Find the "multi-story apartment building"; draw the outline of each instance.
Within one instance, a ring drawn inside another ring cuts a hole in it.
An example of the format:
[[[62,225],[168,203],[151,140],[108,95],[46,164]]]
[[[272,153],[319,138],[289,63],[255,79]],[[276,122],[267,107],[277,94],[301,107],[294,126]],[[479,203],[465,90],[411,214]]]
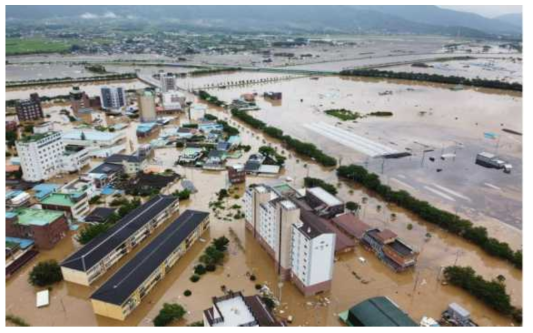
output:
[[[19,121],[30,121],[39,120],[43,118],[44,116],[39,95],[36,93],[30,94],[30,99],[19,101],[16,105],[16,110],[17,116]]]
[[[209,227],[209,213],[190,210],[186,210],[159,235],[99,288],[91,295],[91,301],[94,313],[119,320],[124,320],[143,300],[158,282],[164,278],[179,259],[183,257],[192,246]]]
[[[80,109],[90,108],[91,106],[90,99],[88,95],[77,86],[74,86],[70,92],[69,94],[71,103],[71,108],[74,113],[77,114]]]
[[[49,179],[58,174],[61,170],[61,157],[64,151],[64,148],[60,132],[51,131],[46,133],[38,133],[30,136],[24,137],[20,140],[16,141],[16,148],[19,154],[20,162],[23,173],[23,180],[30,182],[37,182]]]
[[[101,104],[102,108],[110,110],[118,110],[126,105],[126,97],[125,93],[124,88],[120,87],[101,87]]]
[[[115,224],[106,232],[98,236],[79,250],[74,253],[61,263],[61,269],[65,280],[71,282],[89,286],[106,272],[123,257],[132,250],[152,233],[170,217],[179,210],[179,202],[177,198],[170,196],[158,195],[134,210],[128,214]]]
[[[336,236],[314,219],[314,213],[302,210],[299,200],[303,200],[303,194],[286,183],[273,186],[263,185],[252,186],[247,189],[244,199],[245,224],[269,255],[274,259],[276,272],[282,279],[289,279],[295,283],[299,290],[307,296],[330,289],[333,272]]]
[[[176,90],[177,86],[176,85],[176,78],[174,74],[170,73],[161,73],[160,76],[161,91],[164,93]]]

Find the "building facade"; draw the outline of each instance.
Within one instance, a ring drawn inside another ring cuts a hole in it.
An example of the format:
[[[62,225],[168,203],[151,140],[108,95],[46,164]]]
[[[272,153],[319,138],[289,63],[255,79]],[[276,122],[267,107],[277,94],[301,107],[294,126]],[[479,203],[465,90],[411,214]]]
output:
[[[209,229],[209,213],[191,210],[187,210],[168,226],[165,230],[118,271],[105,283],[91,295],[91,303],[96,314],[119,320],[125,320],[150,292],[156,284],[166,276],[179,259],[183,257],[204,232]]]
[[[126,97],[125,93],[124,88],[120,87],[101,87],[101,104],[102,108],[110,110],[118,110],[126,105]]]
[[[63,153],[61,157],[61,168],[63,172],[70,173],[78,172],[85,167],[89,165],[90,161],[90,150],[86,147],[82,146],[70,145],[66,145]]]
[[[64,193],[54,192],[43,198],[40,202],[43,209],[53,210],[58,211],[63,211],[68,218],[80,221],[87,215],[89,214],[89,208],[88,197],[86,193],[80,192],[68,193]]]
[[[155,99],[154,93],[148,90],[139,90],[137,93],[138,103],[141,122],[155,122],[157,119]]]
[[[61,212],[41,209],[22,208],[11,212],[6,212],[6,236],[11,237],[30,239],[34,240],[37,247],[47,250],[51,249],[62,239],[68,234],[69,226],[65,214]]]
[[[160,79],[161,91],[164,93],[171,91],[175,91],[177,88],[175,75],[171,73],[161,73],[160,75]]]
[[[145,203],[128,214],[115,224],[106,232],[100,235],[70,256],[61,263],[61,269],[65,280],[71,282],[88,286],[98,279],[123,257],[134,249],[160,226],[170,217],[179,210],[179,200],[172,196],[157,195]]]
[[[258,185],[249,187],[245,192],[244,201],[245,225],[247,229],[251,231],[259,243],[274,260],[276,272],[282,279],[291,280],[304,295],[312,295],[330,289],[333,275],[336,235],[326,230],[319,228],[302,214],[298,200],[302,198],[301,193],[287,184],[274,185],[276,186]]]
[[[43,112],[39,95],[36,93],[30,94],[30,99],[19,101],[16,105],[16,110],[17,116],[19,121],[32,121],[39,120],[44,118]]]
[[[30,182],[37,182],[49,179],[61,172],[61,157],[64,151],[63,143],[60,132],[49,132],[44,134],[35,134],[16,141],[16,148],[19,155],[21,167],[23,172],[23,180]]]

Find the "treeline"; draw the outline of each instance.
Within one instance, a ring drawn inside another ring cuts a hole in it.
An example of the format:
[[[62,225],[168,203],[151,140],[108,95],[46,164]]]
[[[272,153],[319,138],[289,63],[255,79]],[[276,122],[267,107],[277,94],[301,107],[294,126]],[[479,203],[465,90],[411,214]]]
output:
[[[333,185],[328,183],[321,179],[309,177],[305,177],[304,180],[304,184],[306,188],[320,187],[326,191],[333,195],[336,195],[338,191],[337,192],[337,188]]]
[[[408,210],[427,222],[434,224],[479,246],[490,255],[507,260],[520,270],[522,267],[522,250],[513,251],[508,243],[500,241],[488,236],[487,228],[479,226],[474,227],[472,222],[453,214],[435,207],[426,201],[420,200],[414,197],[409,193],[403,190],[397,191],[393,190],[390,186],[382,184],[378,175],[369,172],[363,167],[355,165],[340,166],[337,170],[337,175],[341,178],[357,182],[366,188],[375,192],[381,196],[387,202],[392,203]]]
[[[12,81],[6,82],[6,87],[20,87],[47,84],[72,83],[88,82],[103,81],[114,80],[137,79],[137,73],[120,73],[118,74],[111,74],[103,76],[97,76],[77,78],[68,77],[60,78],[54,78],[33,80],[17,81]]]
[[[220,107],[224,107],[226,104],[226,103],[218,99],[219,98],[210,94],[206,91],[202,90],[201,89],[198,93],[199,98],[202,100]]]
[[[396,79],[416,81],[421,81],[456,85],[460,84],[468,86],[517,91],[522,91],[522,84],[518,83],[509,83],[496,80],[489,80],[476,78],[472,79],[455,76],[447,76],[435,74],[419,73],[402,72],[384,71],[372,69],[355,69],[353,70],[344,70],[340,72],[341,75],[346,76],[354,76],[380,78]]]
[[[511,303],[511,297],[507,294],[503,276],[499,276],[497,280],[488,281],[478,274],[470,267],[449,266],[444,269],[444,276],[447,281],[453,285],[463,289],[495,310],[504,315],[512,317],[517,323],[522,323],[522,310],[513,306]]]
[[[310,158],[322,165],[326,167],[334,167],[337,163],[336,159],[326,154],[315,146],[314,144],[303,142],[288,135],[284,135],[284,132],[280,129],[268,125],[264,122],[253,117],[244,111],[236,109],[231,110],[233,116],[241,120],[256,129],[260,130],[267,135],[283,142],[289,149],[293,149],[296,153]]]
[[[229,68],[218,68],[198,69],[190,72],[189,74],[192,76],[209,75],[227,72],[232,72],[241,70],[241,68],[239,67],[233,67]]]

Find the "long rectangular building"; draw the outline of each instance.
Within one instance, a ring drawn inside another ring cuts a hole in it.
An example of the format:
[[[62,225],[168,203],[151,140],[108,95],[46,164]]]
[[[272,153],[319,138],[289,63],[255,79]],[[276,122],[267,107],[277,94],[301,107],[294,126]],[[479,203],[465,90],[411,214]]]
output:
[[[157,237],[116,273],[91,296],[92,307],[96,314],[120,320],[124,320],[141,302],[150,291],[167,273],[171,268],[187,251],[192,245],[209,227],[209,213],[191,210],[187,210],[182,214]]]
[[[128,253],[147,237],[168,218],[174,213],[179,210],[179,203],[178,199],[172,196],[158,195],[139,207],[135,209],[119,221],[105,233],[98,236],[86,245],[62,262],[61,269],[65,280],[71,282],[88,286],[100,277],[121,258]]]

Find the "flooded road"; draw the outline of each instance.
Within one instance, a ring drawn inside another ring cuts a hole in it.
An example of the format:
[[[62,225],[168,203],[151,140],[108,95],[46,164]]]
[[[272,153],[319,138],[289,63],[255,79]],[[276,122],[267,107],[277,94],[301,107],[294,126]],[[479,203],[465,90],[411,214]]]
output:
[[[337,314],[370,297],[383,295],[391,298],[417,322],[424,316],[438,318],[450,302],[457,302],[470,311],[473,319],[482,326],[509,326],[511,321],[493,311],[461,290],[440,284],[441,268],[453,264],[470,266],[488,280],[503,274],[514,305],[522,306],[522,272],[503,261],[489,256],[477,247],[420,220],[403,210],[383,202],[360,187],[339,181],[333,169],[326,169],[287,152],[279,143],[253,131],[248,127],[232,119],[227,111],[209,107],[211,113],[228,120],[240,130],[243,143],[252,146],[252,150],[240,158],[228,160],[229,165],[243,162],[262,145],[271,145],[287,157],[286,167],[278,177],[247,177],[246,185],[292,178],[294,186],[301,187],[305,176],[316,177],[337,185],[340,199],[361,203],[360,217],[371,226],[389,228],[420,252],[416,269],[402,274],[394,273],[370,253],[359,247],[353,252],[336,256],[332,290],[320,296],[304,298],[291,283],[286,282],[280,289],[272,260],[245,228],[244,220],[226,219],[227,214],[235,214],[234,204],[242,205],[243,184],[234,189],[222,212],[211,214],[211,230],[174,267],[169,274],[146,297],[141,304],[126,321],[122,322],[94,315],[88,298],[92,292],[163,230],[159,230],[90,288],[63,282],[52,287],[50,307],[34,309],[36,289],[27,283],[28,273],[36,262],[52,258],[61,261],[79,246],[70,235],[59,243],[52,251],[43,251],[34,260],[6,282],[6,312],[21,317],[33,326],[81,326],[150,325],[165,302],[178,302],[189,310],[184,321],[175,324],[182,325],[201,320],[203,311],[212,305],[210,297],[222,295],[222,287],[233,290],[242,290],[246,295],[255,293],[255,282],[267,285],[281,302],[275,313],[281,318],[294,317],[293,325],[342,325]],[[326,152],[342,159],[342,164],[368,162],[368,167],[376,172],[381,170],[381,162],[309,129],[303,124],[323,124],[363,136],[380,143],[400,147],[411,147],[416,155],[409,159],[387,161],[382,175],[393,187],[412,186],[416,196],[424,195],[440,206],[466,216],[486,227],[490,234],[510,243],[513,248],[521,248],[523,234],[516,228],[510,228],[504,219],[498,217],[502,210],[521,209],[521,166],[522,146],[521,137],[503,135],[499,148],[501,154],[517,163],[512,175],[505,175],[470,164],[471,156],[479,149],[494,149],[493,142],[483,142],[483,131],[501,131],[501,123],[510,128],[521,130],[521,96],[490,91],[472,90],[452,91],[442,86],[327,77],[314,80],[303,78],[282,82],[210,91],[221,99],[228,102],[246,92],[282,91],[282,103],[272,103],[258,96],[257,103],[262,109],[252,114],[300,139],[313,142]],[[156,149],[152,167],[171,168],[194,183],[199,192],[181,204],[181,211],[190,208],[206,210],[218,191],[226,186],[226,174],[173,166],[181,150],[174,148]],[[210,238],[226,235],[231,241],[226,262],[214,272],[205,274],[197,284],[188,280],[198,259]],[[455,172],[434,172],[437,166],[426,160],[423,167],[415,140],[436,148],[434,156],[438,158],[442,151],[451,152],[459,140],[465,148],[456,151],[456,162],[442,160],[441,167]],[[344,108],[365,113],[388,110],[394,112],[394,117],[386,119],[367,117],[355,123],[339,121],[322,113],[327,108]],[[128,134],[128,151],[133,151],[139,143],[135,136],[136,121],[132,121],[126,130]],[[500,206],[489,209],[491,196],[500,201]],[[430,188],[455,200],[450,201],[424,188]],[[210,77],[201,77],[194,83],[199,85],[210,81]],[[122,118],[106,118],[106,124],[122,122]],[[463,180],[466,172],[456,172],[468,167],[468,181]],[[192,297],[182,296],[186,289],[192,290]],[[56,112],[61,106],[54,106],[45,112]],[[252,273],[258,278],[254,283],[247,276]],[[380,96],[379,92],[393,91],[392,95]],[[359,261],[359,256],[367,259],[364,264]],[[493,185],[482,187],[483,181]],[[486,196],[483,203],[478,197]],[[50,94],[43,88],[43,95]]]

